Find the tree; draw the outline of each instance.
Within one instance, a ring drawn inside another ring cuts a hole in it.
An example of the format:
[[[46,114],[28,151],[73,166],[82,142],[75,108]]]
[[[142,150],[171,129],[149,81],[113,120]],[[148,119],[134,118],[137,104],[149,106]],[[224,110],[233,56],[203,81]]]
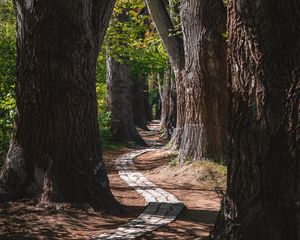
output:
[[[173,78],[173,74],[171,68],[167,68],[162,77],[163,79],[159,85],[159,90],[161,101],[162,108],[161,117],[161,122],[160,124],[164,131],[162,135],[162,138],[170,140],[171,137],[176,126],[176,89],[175,82]]]
[[[134,121],[135,125],[140,128],[144,130],[149,130],[147,124],[148,126],[148,121],[147,110],[145,102],[145,97],[144,90],[145,86],[144,85],[146,80],[146,76],[142,74],[135,74],[132,79],[131,86],[132,100],[132,104]]]
[[[221,34],[225,34],[226,12],[222,0],[216,0],[212,1],[204,0],[200,0],[183,1],[181,5],[180,16],[182,24],[183,40],[176,34],[171,34],[176,31],[175,24],[173,23],[167,10],[166,4],[158,0],[146,0],[149,9],[158,31],[168,53],[176,78],[177,110],[176,130],[172,137],[171,142],[174,148],[179,148],[181,161],[191,158],[197,160],[207,157],[217,160],[226,159],[227,141],[228,95],[227,89],[226,76],[225,40]],[[170,6],[175,5],[172,0]]]
[[[283,2],[279,0],[273,1],[259,1],[231,0],[228,7],[228,30],[229,34],[228,47],[229,78],[231,83],[232,99],[230,123],[230,160],[228,164],[228,175],[227,192],[223,202],[223,211],[220,212],[212,234],[212,239],[275,240],[295,240],[300,238],[299,217],[296,204],[300,200],[299,157],[299,114],[299,63],[300,49],[299,16],[300,2],[295,0]]]
[[[149,88],[148,77],[150,76],[147,76],[147,78],[144,82],[144,91],[143,89],[144,97],[144,105],[146,110],[146,114],[148,122],[151,122],[153,120],[151,104],[150,103],[150,99]]]
[[[226,10],[222,0],[191,0],[184,2],[181,6],[181,16],[184,45],[185,59],[184,84],[185,92],[185,111],[184,127],[181,139],[180,152],[179,156],[181,161],[187,159],[200,160],[203,158],[210,158],[216,161],[226,158],[228,131],[227,123],[228,115],[228,93],[226,75],[226,45],[224,37],[226,21]]]
[[[172,34],[170,33],[175,32],[175,28],[169,13],[164,2],[159,0],[146,0],[147,5],[151,16],[155,24],[157,30],[162,40],[169,57],[169,59],[175,75],[176,89],[176,104],[177,108],[176,115],[176,129],[172,137],[172,142],[173,148],[179,148],[181,140],[181,136],[183,131],[184,124],[185,104],[183,79],[184,63],[184,55],[183,42],[181,38],[176,34]]]
[[[113,55],[107,57],[107,103],[109,110],[111,113],[111,120],[110,124],[112,139],[116,141],[122,141],[124,142],[133,141],[141,143],[144,143],[137,130],[134,124],[133,112],[132,108],[130,83],[131,79],[131,75],[130,62],[128,57],[121,56],[124,55],[114,51],[113,46],[108,46],[108,54]],[[112,24],[119,25],[118,29],[117,34],[121,35],[124,34],[124,29],[121,25],[126,25],[129,20],[130,16],[129,14],[130,8],[127,7],[122,9],[121,11],[114,12],[113,16],[113,20]],[[125,39],[119,39],[124,40],[118,43],[126,48],[127,42],[126,44]],[[117,7],[121,3],[117,2]],[[114,60],[115,56],[118,60]]]
[[[149,105],[147,82],[148,75],[163,71],[165,67],[167,58],[159,38],[150,23],[149,19],[149,15],[146,10],[145,4],[143,0],[123,0],[117,2],[112,19],[117,19],[125,10],[126,14],[123,14],[127,21],[113,21],[109,28],[106,40],[109,50],[109,54],[113,57],[115,61],[122,62],[126,62],[130,65],[131,79],[131,89],[134,121],[135,125],[143,129],[147,130],[148,121],[152,116]]]
[[[116,62],[112,57],[108,57],[107,62],[107,90],[109,111],[111,112],[111,130],[113,139],[119,141],[133,141],[137,142],[142,143],[143,141],[136,129],[134,124],[133,115],[130,92],[130,77],[131,77],[129,64]]]
[[[34,197],[41,197],[42,201],[69,202],[79,204],[87,204],[97,209],[108,209],[112,211],[117,211],[118,206],[110,191],[109,184],[102,158],[97,117],[97,108],[95,79],[96,62],[101,44],[109,21],[114,3],[113,0],[98,1],[94,0],[86,1],[59,0],[43,1],[25,1],[16,0],[17,18],[17,56],[16,99],[17,111],[12,142],[3,168],[0,176],[1,188],[7,193],[9,198]]]

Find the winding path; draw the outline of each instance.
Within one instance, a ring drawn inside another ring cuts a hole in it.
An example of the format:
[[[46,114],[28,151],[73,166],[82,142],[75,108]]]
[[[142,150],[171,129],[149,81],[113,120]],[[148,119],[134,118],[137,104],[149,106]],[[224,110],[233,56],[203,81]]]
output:
[[[116,161],[116,166],[119,172],[120,177],[129,185],[134,188],[137,192],[143,196],[148,204],[144,211],[136,219],[132,220],[126,224],[122,225],[118,228],[106,233],[93,238],[93,240],[108,239],[134,239],[154,230],[175,220],[178,215],[184,207],[184,204],[179,201],[174,195],[160,188],[150,181],[134,167],[133,159],[147,152],[158,150],[154,148],[148,148],[146,149],[133,151],[120,157]]]

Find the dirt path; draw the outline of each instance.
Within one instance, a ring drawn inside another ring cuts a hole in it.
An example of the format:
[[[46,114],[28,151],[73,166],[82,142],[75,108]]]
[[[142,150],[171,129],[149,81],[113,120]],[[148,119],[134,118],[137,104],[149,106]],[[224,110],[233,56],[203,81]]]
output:
[[[188,169],[186,172],[182,172],[179,167],[169,167],[170,157],[169,159],[170,152],[162,149],[162,150],[154,152],[149,152],[135,159],[135,166],[152,182],[161,188],[171,193],[176,196],[178,200],[185,204],[186,208],[178,217],[174,222],[142,237],[138,240],[163,239],[177,240],[200,239],[207,239],[212,226],[219,209],[219,199],[214,190],[215,186],[210,183],[206,186],[206,181],[202,182],[194,181],[197,176],[197,171]],[[154,134],[151,136],[142,136],[149,141],[155,142],[159,141],[159,134]],[[157,129],[157,122],[150,127],[151,128]]]
[[[104,160],[106,165],[112,191],[116,198],[124,207],[126,214],[119,216],[113,216],[103,213],[93,212],[91,209],[83,210],[74,209],[67,205],[48,206],[38,205],[32,201],[26,201],[12,202],[0,205],[0,239],[89,239],[93,236],[98,236],[129,222],[139,216],[143,211],[147,204],[144,198],[139,194],[123,180],[120,177],[114,161],[122,155],[137,149],[127,148],[122,149],[106,151],[104,153]],[[170,162],[169,152],[164,150],[159,150],[146,153],[138,157],[134,161],[134,167],[152,182],[159,187],[173,194],[177,199],[185,204],[187,208],[180,214],[176,221],[143,236],[137,239],[173,239],[205,239],[208,235],[217,213],[219,206],[219,201],[213,190],[214,186],[203,184],[193,180],[198,173],[193,170],[184,167],[184,172],[177,167],[170,167],[169,160]],[[164,143],[159,138],[158,131],[147,132],[141,131],[143,138],[152,146],[156,146],[160,143]],[[155,130],[158,128],[157,122],[150,127]]]
[[[135,239],[148,233],[150,233],[159,228],[170,223],[175,220],[182,210],[184,206],[174,195],[164,190],[148,180],[134,165],[133,160],[139,156],[148,152],[157,151],[160,150],[147,148],[142,150],[136,150],[120,156],[116,161],[116,166],[119,172],[120,177],[130,186],[142,196],[148,204],[142,213],[135,219],[107,233],[102,234],[92,240],[113,239]]]

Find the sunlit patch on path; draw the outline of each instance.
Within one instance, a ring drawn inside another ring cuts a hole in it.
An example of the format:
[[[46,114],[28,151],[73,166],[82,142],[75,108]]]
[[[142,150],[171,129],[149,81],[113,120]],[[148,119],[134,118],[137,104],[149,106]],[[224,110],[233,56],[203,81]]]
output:
[[[148,180],[142,173],[138,172],[133,163],[133,159],[140,155],[150,151],[155,151],[155,148],[149,148],[147,149],[139,150],[123,155],[116,160],[116,166],[119,172],[120,177],[129,185],[134,188],[137,192],[143,196],[148,204],[144,211],[137,218],[122,226],[107,233],[99,235],[99,236],[92,238],[93,240],[108,239],[134,239],[154,230],[175,220],[178,215],[185,206],[172,194],[160,188]]]

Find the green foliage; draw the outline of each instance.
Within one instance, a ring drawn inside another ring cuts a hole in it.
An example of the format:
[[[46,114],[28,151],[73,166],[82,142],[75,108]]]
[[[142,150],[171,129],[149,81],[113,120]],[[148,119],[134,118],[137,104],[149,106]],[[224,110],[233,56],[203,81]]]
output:
[[[111,139],[110,122],[111,116],[110,112],[107,111],[106,98],[107,93],[106,80],[106,62],[105,51],[102,50],[99,55],[96,67],[96,88],[98,107],[98,118],[100,130],[101,135],[102,145],[105,146],[109,145]]]
[[[180,16],[180,8],[181,0],[169,0],[168,10],[170,14],[171,20],[173,24],[174,28],[175,29],[170,32],[170,36],[172,36],[176,35],[180,37],[182,37],[182,28]]]
[[[178,153],[174,153],[168,156],[169,162],[169,166],[174,167],[179,166],[179,157]]]
[[[142,74],[147,75],[151,73],[162,72],[166,66],[168,58],[161,41],[155,30],[155,28],[148,15],[144,14],[145,4],[143,0],[118,0],[113,14],[112,21],[107,32],[96,66],[97,76],[96,74],[97,82],[96,87],[98,102],[99,123],[103,145],[106,146],[110,143],[111,136],[110,129],[110,114],[107,110],[106,101],[106,54],[108,50],[119,61],[129,59],[133,74]],[[13,118],[15,114],[15,91],[16,63],[16,21],[14,11],[13,1],[4,0],[0,0],[0,165],[2,160],[8,149],[11,134],[13,125]],[[126,9],[126,21],[119,21],[118,16]]]
[[[110,55],[114,57],[115,60],[122,61],[129,61],[133,74],[142,74],[146,75],[152,72],[161,72],[166,66],[167,60],[168,58],[161,41],[157,33],[153,24],[150,19],[149,15],[144,14],[146,7],[143,0],[118,0],[113,13],[112,21],[108,29],[105,40],[105,46],[108,50]]]
[[[110,124],[110,115],[107,111],[106,102],[106,65],[105,61],[107,53],[108,54],[113,57],[115,61],[130,63],[131,71],[133,77],[139,74],[145,76],[162,72],[167,67],[168,61],[168,57],[165,51],[162,43],[148,14],[145,14],[146,7],[143,0],[117,0],[113,13],[111,22],[108,28],[97,65],[97,91],[99,111],[99,122],[101,133],[103,147],[108,149],[109,145],[115,144],[111,141]],[[158,90],[156,85],[150,91],[150,100],[156,96]]]
[[[2,0],[0,3],[0,166],[3,161],[5,155],[8,149],[11,134],[13,125],[13,117],[15,113],[15,100],[14,83],[16,72],[15,73],[16,59],[16,52],[15,31],[16,33],[14,10],[13,6],[12,1],[6,1]]]
[[[227,31],[224,33],[222,33],[223,38],[227,41],[228,39],[228,32]]]
[[[184,161],[185,164],[188,165],[192,163],[193,161],[192,157],[191,156],[187,156],[185,160]]]

